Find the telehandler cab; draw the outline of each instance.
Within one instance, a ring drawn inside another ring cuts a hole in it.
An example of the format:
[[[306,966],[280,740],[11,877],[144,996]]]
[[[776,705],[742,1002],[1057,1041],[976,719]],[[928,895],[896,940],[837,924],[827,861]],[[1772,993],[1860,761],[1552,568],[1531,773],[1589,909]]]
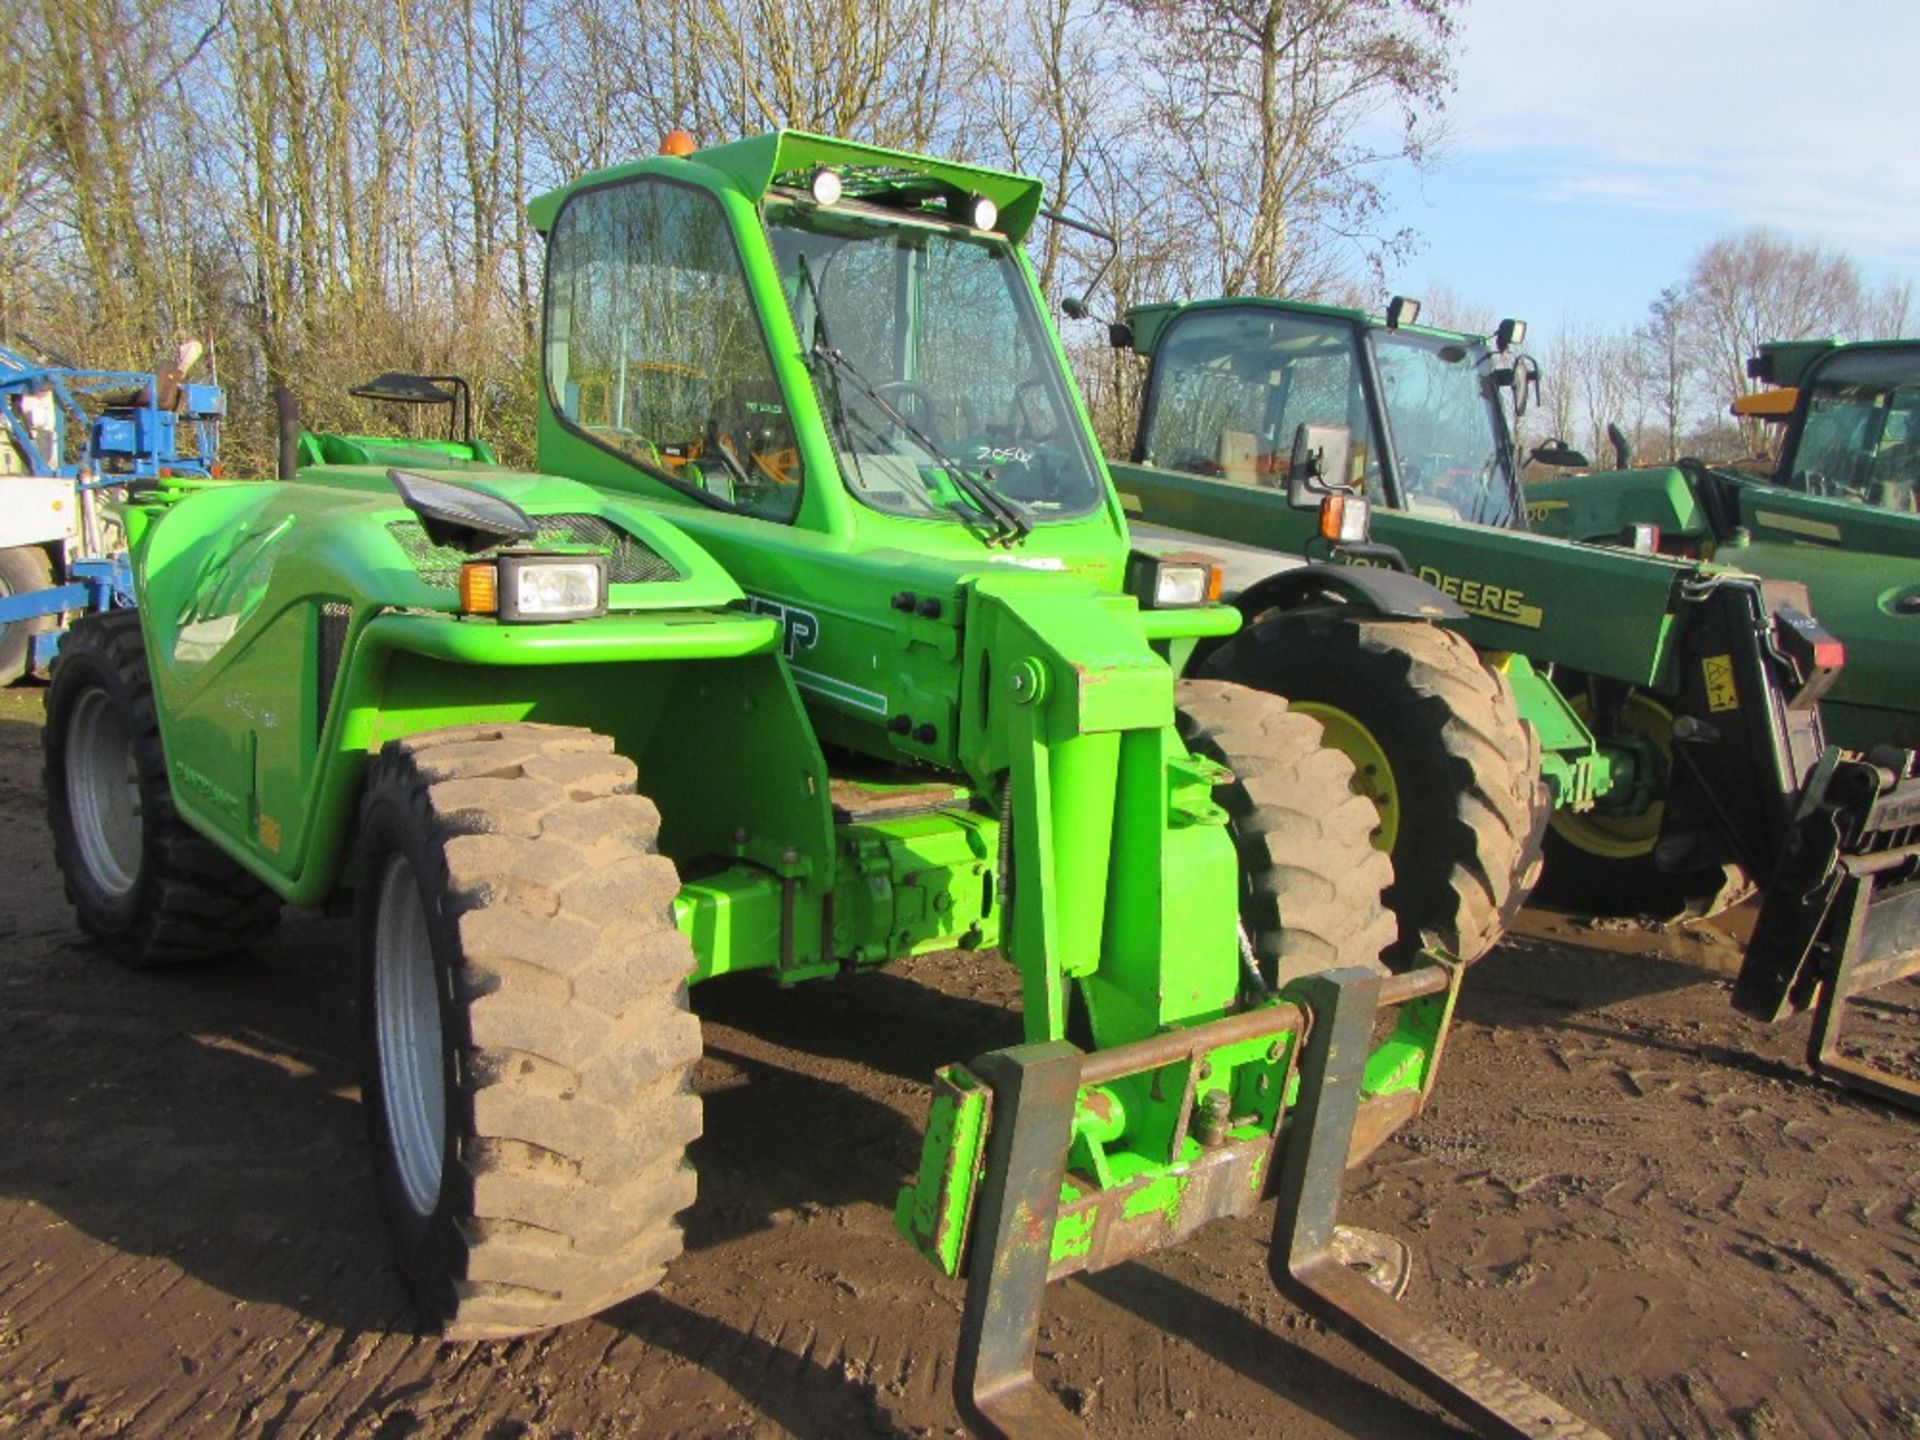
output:
[[[1522,406],[1538,368],[1516,349],[1525,329],[1509,321],[1493,339],[1415,326],[1413,306],[1397,299],[1386,316],[1262,297],[1136,307],[1115,337],[1150,360],[1134,455],[1111,470],[1141,543],[1179,549],[1204,544],[1228,557],[1229,592],[1249,623],[1202,658],[1199,673],[1272,689],[1330,722],[1326,733],[1408,810],[1435,789],[1395,781],[1424,773],[1444,710],[1433,706],[1421,723],[1371,676],[1414,663],[1378,567],[1410,569],[1458,602],[1457,631],[1507,673],[1544,750],[1542,769],[1554,797],[1543,886],[1574,904],[1602,911],[1708,909],[1739,875],[1760,887],[1761,907],[1734,997],[1742,1011],[1769,1021],[1813,1009],[1809,1062],[1821,1073],[1908,1106],[1920,1103],[1920,1084],[1838,1051],[1847,999],[1920,971],[1920,770],[1911,747],[1848,752],[1829,744],[1820,702],[1845,674],[1842,645],[1810,616],[1805,588],[1696,558],[1572,544],[1530,534],[1502,396]],[[1920,706],[1909,673],[1887,703],[1912,721]],[[1348,539],[1327,516],[1371,515]],[[1301,447],[1302,433],[1337,440]]]
[[[535,202],[548,250],[539,451],[546,474],[512,473],[452,447],[357,437],[366,459],[303,464],[281,483],[161,482],[126,508],[140,608],[76,626],[48,694],[47,784],[58,857],[82,925],[130,965],[162,964],[244,946],[289,905],[352,893],[366,1043],[364,1090],[381,1198],[401,1275],[425,1317],[450,1337],[510,1336],[591,1314],[653,1285],[676,1253],[702,1111],[688,1079],[702,1044],[687,985],[755,969],[785,984],[870,968],[911,953],[996,945],[1021,976],[1023,1043],[939,1071],[920,1172],[898,1199],[898,1226],[943,1271],[969,1275],[955,1392],[971,1424],[997,1434],[1063,1434],[1072,1424],[1031,1374],[1046,1280],[1136,1257],[1277,1194],[1273,1274],[1288,1293],[1490,1434],[1590,1434],[1567,1412],[1410,1316],[1352,1270],[1334,1226],[1342,1174],[1425,1106],[1462,969],[1427,956],[1387,969],[1389,866],[1349,763],[1281,699],[1222,681],[1176,679],[1189,650],[1238,626],[1203,559],[1135,554],[1020,244],[1041,203],[1034,180],[788,132],[603,171]]]

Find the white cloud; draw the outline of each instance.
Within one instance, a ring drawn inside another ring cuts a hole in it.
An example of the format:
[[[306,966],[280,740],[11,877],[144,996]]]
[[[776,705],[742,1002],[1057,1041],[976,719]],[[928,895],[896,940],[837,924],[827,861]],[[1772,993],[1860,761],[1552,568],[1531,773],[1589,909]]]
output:
[[[1538,177],[1538,200],[1700,216],[1718,230],[1766,224],[1849,251],[1865,261],[1913,274],[1920,271],[1920,101],[1920,5],[1911,0],[1829,0],[1824,6],[1761,0],[1736,5],[1668,0],[1471,0],[1462,15],[1460,85],[1448,108],[1455,155],[1520,160]]]

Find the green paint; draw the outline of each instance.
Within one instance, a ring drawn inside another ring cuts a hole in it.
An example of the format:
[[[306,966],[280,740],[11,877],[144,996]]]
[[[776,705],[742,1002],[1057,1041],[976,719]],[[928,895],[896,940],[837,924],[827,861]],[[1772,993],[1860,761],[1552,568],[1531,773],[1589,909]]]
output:
[[[1469,615],[1455,627],[1509,670],[1522,714],[1542,732],[1542,772],[1560,809],[1585,812],[1617,786],[1648,774],[1624,748],[1603,749],[1545,673],[1549,665],[1632,684],[1660,697],[1676,694],[1695,655],[1684,588],[1693,581],[1751,585],[1739,571],[1811,578],[1842,557],[1796,543],[1786,566],[1770,560],[1759,526],[1745,522],[1755,538],[1726,554],[1736,565],[1565,542],[1565,538],[1612,540],[1629,521],[1658,523],[1667,535],[1700,535],[1705,512],[1677,469],[1533,482],[1521,489],[1493,482],[1515,470],[1511,439],[1494,385],[1483,388],[1489,470],[1448,471],[1445,456],[1410,453],[1406,374],[1396,373],[1397,392],[1383,385],[1388,360],[1412,347],[1447,348],[1459,370],[1490,378],[1500,363],[1483,337],[1415,326],[1395,331],[1360,311],[1255,297],[1138,307],[1129,314],[1136,349],[1153,362],[1134,462],[1111,464],[1115,482],[1136,518],[1201,538],[1215,537],[1295,556],[1310,547],[1317,516],[1288,506],[1285,486],[1262,482],[1260,464],[1282,451],[1296,419],[1349,426],[1374,508],[1373,537],[1400,550],[1415,573],[1453,597]],[[1850,648],[1837,705],[1825,705],[1836,737],[1912,733],[1911,685],[1893,677],[1914,637],[1899,633],[1900,646],[1877,639]],[[1920,634],[1920,619],[1873,608],[1877,595],[1856,577],[1851,600],[1836,585],[1815,609],[1846,637],[1892,637],[1902,624]],[[1245,475],[1231,471],[1185,429],[1244,431],[1260,457]],[[1854,505],[1866,528],[1891,525],[1910,537],[1920,522]],[[1477,524],[1467,495],[1481,478],[1493,519]],[[1333,364],[1357,387],[1318,394]],[[1910,539],[1900,572],[1920,590]],[[1881,551],[1900,543],[1878,538],[1859,545]],[[1304,356],[1296,392],[1289,364]],[[1875,708],[1847,709],[1870,692]],[[1787,493],[1770,487],[1769,505]]]
[[[547,283],[566,276],[565,308],[549,300],[536,475],[498,469],[485,449],[364,436],[305,436],[297,482],[169,485],[128,507],[145,638],[181,814],[291,901],[317,904],[352,879],[358,792],[368,757],[388,740],[455,724],[535,720],[609,734],[662,814],[659,845],[686,877],[674,914],[697,953],[696,980],[757,968],[786,984],[927,951],[997,945],[1020,975],[1027,1038],[1061,1038],[1074,996],[1100,1049],[1218,1020],[1240,1008],[1237,852],[1213,793],[1224,772],[1187,754],[1174,727],[1175,662],[1239,624],[1229,607],[1144,613],[1122,590],[1130,536],[1020,240],[1041,202],[1033,180],[815,137],[785,133],[593,175],[535,202],[534,222],[551,236]],[[383,474],[394,460],[518,504],[554,544],[603,551],[616,572],[604,618],[517,626],[457,613],[457,556],[428,541]],[[1115,1081],[1066,1137],[1077,1179],[1176,1230],[1198,1144],[1186,1129],[1187,1065]],[[940,1076],[919,1171],[896,1211],[897,1225],[947,1274],[959,1269],[989,1120],[987,1095],[960,1066]],[[849,440],[848,377],[815,356],[796,324],[821,293],[835,297],[836,343],[857,347],[885,382],[960,399],[951,455],[909,453],[897,434]],[[652,281],[699,272],[691,297],[727,287],[726,322],[673,331],[661,316],[611,313],[624,289],[593,288],[647,241],[607,219],[634,198],[702,241],[666,250]],[[1297,1035],[1213,1048],[1203,1089],[1224,1089],[1241,1140],[1279,1132]],[[788,183],[820,163],[845,168],[854,203],[821,216]],[[1046,423],[991,413],[962,387],[1015,375],[1022,404],[1045,408]],[[1398,1032],[1383,1063],[1403,1085],[1438,1048],[1439,1032]],[[863,291],[830,265],[833,244],[859,242],[886,280]],[[980,194],[1000,204],[998,237],[956,227],[952,206]],[[599,355],[594,347],[665,334],[704,352]],[[1056,1248],[1090,1244],[1090,1215],[1075,1212],[1055,1235]],[[822,246],[820,275],[798,269],[793,244]],[[723,464],[722,410],[742,449]],[[1019,536],[982,489],[1024,517]]]
[[[946,1275],[958,1275],[985,1147],[992,1094],[964,1066],[952,1065],[937,1072],[917,1183],[901,1191],[896,1207],[896,1228]]]
[[[1758,575],[1806,585],[1812,613],[1845,644],[1845,665],[1821,706],[1830,738],[1850,748],[1920,745],[1920,707],[1912,680],[1912,658],[1920,633],[1920,360],[1920,340],[1842,344],[1826,340],[1763,345],[1758,363],[1773,383],[1800,388],[1778,461],[1772,473],[1658,467],[1553,478],[1529,487],[1530,517],[1543,534],[1609,545],[1631,524],[1654,524],[1665,536]]]

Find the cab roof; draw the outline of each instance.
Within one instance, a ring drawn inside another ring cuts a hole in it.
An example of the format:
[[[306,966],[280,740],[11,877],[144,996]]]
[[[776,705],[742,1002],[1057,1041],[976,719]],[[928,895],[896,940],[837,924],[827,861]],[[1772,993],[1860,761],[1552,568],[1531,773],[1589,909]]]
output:
[[[1161,302],[1130,307],[1126,316],[1133,333],[1132,346],[1139,353],[1150,357],[1166,325],[1178,315],[1197,310],[1255,308],[1328,319],[1366,328],[1385,328],[1385,319],[1358,309],[1260,296],[1236,296],[1196,301]],[[1465,343],[1485,343],[1486,337],[1403,322],[1397,329],[1410,334]]]
[[[847,197],[855,199],[978,194],[991,199],[1000,210],[997,231],[1016,243],[1024,237],[1040,211],[1042,183],[1030,177],[794,130],[782,130],[697,150],[683,158],[662,154],[584,175],[529,202],[528,215],[536,230],[548,232],[564,202],[572,193],[640,175],[685,176],[688,167],[701,168],[757,205],[776,185],[805,189],[815,168],[830,167],[840,172]]]

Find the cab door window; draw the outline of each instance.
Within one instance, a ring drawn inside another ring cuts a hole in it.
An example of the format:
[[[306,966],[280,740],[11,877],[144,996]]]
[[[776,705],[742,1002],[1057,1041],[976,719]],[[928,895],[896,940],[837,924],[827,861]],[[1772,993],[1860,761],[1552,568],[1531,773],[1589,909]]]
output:
[[[1351,433],[1351,482],[1380,495],[1378,454],[1363,387],[1359,352],[1350,328],[1331,321],[1251,307],[1194,310],[1171,323],[1156,347],[1153,408],[1141,449],[1144,463],[1257,487],[1286,486],[1294,437],[1301,424],[1343,426]]]
[[[546,323],[546,365],[551,404],[564,425],[656,477],[716,507],[785,522],[797,513],[803,476],[794,432],[725,215],[712,195],[681,184],[646,178],[578,193],[564,205],[550,237]]]

